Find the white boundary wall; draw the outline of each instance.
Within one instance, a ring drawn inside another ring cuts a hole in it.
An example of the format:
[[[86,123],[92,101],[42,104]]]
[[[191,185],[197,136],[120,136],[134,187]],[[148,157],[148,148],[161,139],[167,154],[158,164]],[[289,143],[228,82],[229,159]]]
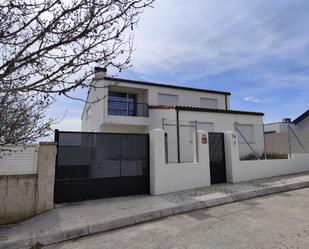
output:
[[[1,149],[5,150],[4,155],[0,154],[0,175],[12,175],[33,174],[37,174],[37,163],[38,149],[38,145],[17,145],[19,146],[13,145],[15,146],[9,146],[1,147]]]
[[[238,182],[255,179],[289,174],[298,173],[309,171],[309,154],[292,154],[292,158],[288,159],[257,160],[239,161],[239,148],[237,136],[235,132],[230,131],[225,133],[225,146],[226,156],[227,178],[228,182]]]
[[[201,187],[210,186],[210,175],[209,156],[208,143],[204,145],[201,141],[204,134],[206,137],[208,142],[208,133],[204,131],[198,131],[197,137],[198,139],[198,162],[196,153],[194,153],[194,163],[166,163],[165,154],[164,131],[160,129],[155,129],[150,132],[150,191],[152,195],[155,195],[173,192]],[[194,140],[192,150],[196,151],[196,142]]]

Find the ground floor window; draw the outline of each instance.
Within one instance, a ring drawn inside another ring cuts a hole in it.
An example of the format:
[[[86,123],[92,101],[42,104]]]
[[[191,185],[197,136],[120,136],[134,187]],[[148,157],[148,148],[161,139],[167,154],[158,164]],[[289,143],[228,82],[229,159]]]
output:
[[[251,144],[254,144],[255,142],[254,129],[254,125],[244,124],[237,124],[237,128],[238,138],[240,144],[245,144],[246,142],[246,141]]]

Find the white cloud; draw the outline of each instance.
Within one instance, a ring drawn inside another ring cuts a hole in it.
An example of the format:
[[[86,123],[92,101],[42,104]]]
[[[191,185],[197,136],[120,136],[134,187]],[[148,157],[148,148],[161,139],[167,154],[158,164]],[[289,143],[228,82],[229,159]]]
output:
[[[64,118],[62,121],[56,124],[52,125],[52,130],[59,129],[57,130],[64,131],[81,131],[81,120],[77,118]],[[52,132],[49,136],[39,139],[39,141],[37,142],[43,141],[47,141],[49,142],[54,141],[54,133]]]
[[[237,69],[245,70],[249,67],[267,62],[272,58],[280,60],[288,60],[305,65],[309,64],[303,53],[306,49],[309,51],[308,41],[309,37],[307,30],[309,19],[305,9],[308,4],[305,0],[286,1],[275,0],[271,2],[264,0],[247,1],[243,0],[232,1],[220,0],[199,0],[193,1],[177,0],[156,0],[154,9],[148,9],[141,18],[140,26],[136,33],[135,40],[136,51],[133,56],[134,71],[140,74],[150,75],[159,72],[171,72],[175,73],[182,72],[182,77],[186,77],[184,68],[199,67],[199,74],[207,75],[224,73],[229,70]]]
[[[257,98],[253,96],[248,96],[243,98],[245,100],[243,101],[251,102],[259,104],[259,103],[263,103],[268,102],[259,98]]]
[[[138,28],[135,33],[134,51],[132,61],[133,65],[131,69],[141,78],[147,80],[160,77],[155,76],[168,77],[176,82],[198,82],[191,86],[217,88],[222,81],[226,83],[222,89],[232,91],[232,108],[247,110],[247,106],[253,107],[257,111],[271,112],[272,118],[276,109],[278,111],[276,119],[288,113],[292,115],[297,110],[301,111],[308,102],[309,90],[309,78],[308,74],[309,62],[307,55],[309,51],[309,33],[306,29],[309,25],[309,17],[308,12],[309,4],[308,0],[235,0],[231,1],[223,0],[156,0],[153,8],[147,9],[141,17]],[[80,117],[83,107],[82,103],[60,99],[49,113],[51,117],[59,118],[68,110],[65,120],[56,126],[61,130],[80,130]],[[289,92],[292,88],[288,101],[283,91]],[[247,103],[255,103],[260,105],[251,105]]]
[[[61,131],[80,131],[81,129],[81,119],[79,118],[65,118],[60,122],[52,126],[52,129],[57,129]]]
[[[55,124],[51,126],[53,130],[57,129],[61,131],[80,131],[81,129],[81,115],[83,110],[84,102],[79,101],[77,100],[73,100],[63,96],[59,96],[61,97],[58,97],[56,102],[51,105],[50,108],[48,108],[46,113],[48,118],[51,118],[55,120]],[[74,97],[85,98],[85,93],[84,95],[82,91],[77,93],[79,94]]]

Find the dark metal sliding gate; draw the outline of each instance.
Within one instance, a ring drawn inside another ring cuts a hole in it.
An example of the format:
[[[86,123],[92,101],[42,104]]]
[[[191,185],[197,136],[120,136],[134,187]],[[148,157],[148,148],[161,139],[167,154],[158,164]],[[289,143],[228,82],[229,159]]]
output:
[[[55,194],[54,198],[56,203],[77,201],[109,197],[149,193],[149,135],[145,134],[126,134],[104,133],[72,132],[55,131],[55,140],[58,144],[58,148],[56,169]]]
[[[223,183],[226,182],[226,166],[225,159],[224,138],[224,133],[216,133],[210,132],[209,135],[209,154],[210,166],[211,184],[219,183]]]

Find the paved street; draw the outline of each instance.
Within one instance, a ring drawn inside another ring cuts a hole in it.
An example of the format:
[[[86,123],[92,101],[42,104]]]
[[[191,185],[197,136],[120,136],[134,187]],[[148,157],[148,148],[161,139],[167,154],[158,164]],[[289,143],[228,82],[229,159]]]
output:
[[[296,174],[284,176],[261,179],[233,184],[230,183],[218,184],[208,187],[155,196],[146,195],[103,199],[77,203],[65,204],[58,206],[54,209],[31,218],[19,223],[8,226],[0,226],[0,248],[28,248],[36,244],[49,245],[72,239],[76,239],[80,237],[110,231],[116,228],[126,227],[129,225],[135,225],[143,222],[200,209],[214,207],[221,204],[225,204],[271,194],[284,192],[309,187],[309,173]]]
[[[276,248],[309,248],[309,188],[288,192],[225,205],[170,217],[163,219],[102,234],[94,235],[52,246],[44,247],[44,249],[91,249],[114,248],[138,249],[171,248],[183,249],[214,248],[225,249]]]

